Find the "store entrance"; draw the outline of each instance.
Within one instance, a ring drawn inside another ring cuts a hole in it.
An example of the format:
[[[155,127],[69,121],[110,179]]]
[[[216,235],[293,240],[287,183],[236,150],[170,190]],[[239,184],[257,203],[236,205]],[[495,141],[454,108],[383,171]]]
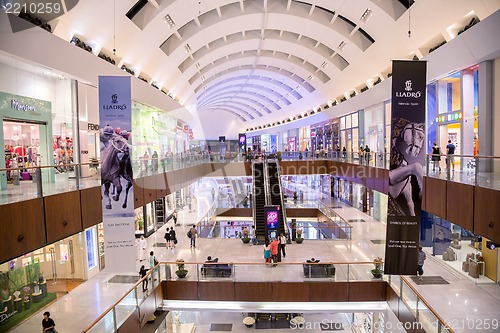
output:
[[[26,122],[13,120],[3,120],[4,140],[4,152],[6,168],[27,168],[16,172],[7,172],[7,181],[11,183],[15,181],[32,180],[32,174],[28,172],[28,167],[41,166],[40,143],[40,133],[45,132],[45,123]]]
[[[446,146],[448,145],[448,141],[451,140],[451,143],[455,145],[455,155],[459,155],[461,150],[461,137],[460,133],[461,131],[461,127],[460,123],[453,123],[439,126],[439,140],[438,144],[441,150],[441,154],[446,154]],[[455,169],[460,169],[460,158],[454,158]]]

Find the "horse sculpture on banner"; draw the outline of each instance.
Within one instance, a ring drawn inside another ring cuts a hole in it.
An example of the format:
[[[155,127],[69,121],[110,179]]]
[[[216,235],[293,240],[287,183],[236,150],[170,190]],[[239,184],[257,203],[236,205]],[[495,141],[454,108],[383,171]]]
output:
[[[132,186],[132,168],[130,154],[130,149],[127,140],[120,136],[115,136],[109,139],[109,145],[101,151],[101,157],[102,161],[101,170],[101,184],[104,185],[104,195],[107,201],[106,205],[106,209],[112,209],[110,193],[109,192],[110,186],[114,185],[112,197],[114,201],[119,201],[122,190],[121,178],[122,178],[127,182],[125,190],[125,196],[122,208],[127,208],[128,192]]]

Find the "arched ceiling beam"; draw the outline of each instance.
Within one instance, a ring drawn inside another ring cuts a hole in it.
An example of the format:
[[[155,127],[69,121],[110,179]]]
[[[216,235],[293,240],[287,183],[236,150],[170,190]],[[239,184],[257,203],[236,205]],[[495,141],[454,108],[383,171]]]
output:
[[[245,90],[242,91],[238,90],[223,90],[223,93],[213,95],[210,101],[214,100],[221,98],[232,98],[230,97],[238,98],[236,97],[244,98],[248,98],[243,96],[250,96],[253,101],[258,104],[263,106],[268,114],[273,113],[269,108],[271,105],[275,110],[279,110],[282,108],[272,100],[258,92]],[[203,107],[209,102],[205,101],[204,103],[199,104],[199,107]],[[263,103],[267,104],[265,107]],[[231,96],[225,96],[229,94]]]

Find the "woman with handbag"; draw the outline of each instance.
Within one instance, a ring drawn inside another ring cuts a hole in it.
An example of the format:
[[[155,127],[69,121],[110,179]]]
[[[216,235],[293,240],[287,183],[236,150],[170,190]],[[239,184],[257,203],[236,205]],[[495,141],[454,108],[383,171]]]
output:
[[[57,333],[56,329],[55,328],[55,324],[54,320],[50,318],[50,312],[46,311],[48,312],[44,312],[42,322],[43,333]]]
[[[270,244],[268,239],[265,240],[264,251],[264,258],[266,263],[270,263],[271,261],[271,253]]]

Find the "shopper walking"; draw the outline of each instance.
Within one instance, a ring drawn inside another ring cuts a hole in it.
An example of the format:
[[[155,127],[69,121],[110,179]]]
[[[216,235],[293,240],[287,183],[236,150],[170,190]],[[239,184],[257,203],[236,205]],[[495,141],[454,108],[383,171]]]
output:
[[[364,158],[364,151],[363,146],[360,146],[358,151],[359,159],[359,164],[363,164]]]
[[[371,155],[371,151],[368,145],[365,145],[364,154],[366,162],[366,165],[369,165],[369,163]]]
[[[50,312],[46,311],[43,315],[42,324],[43,332],[46,333],[54,333],[55,331],[55,324],[54,320],[50,318]]]
[[[139,242],[139,259],[141,262],[146,259],[147,242],[143,235],[140,239]]]
[[[277,238],[274,238],[270,245],[271,254],[273,265],[274,266],[276,266],[276,264],[278,261],[278,256],[279,240],[278,242]]]
[[[196,244],[197,232],[195,225],[192,225],[192,226],[188,232],[188,236],[190,239],[190,247],[193,248],[193,247],[196,248]]]
[[[280,243],[280,247],[283,258],[287,257],[286,256],[285,248],[287,243],[287,239],[285,235],[282,232],[280,235],[280,240],[279,238]]]
[[[174,227],[172,227],[169,232],[170,236],[171,248],[173,249],[177,243],[176,232],[174,229]]]
[[[264,246],[264,250],[263,250],[265,262],[268,263],[270,263],[271,259],[271,253],[269,240],[266,238]]]
[[[447,170],[449,173],[450,169],[450,163],[452,167],[452,169],[453,173],[454,171],[455,166],[454,161],[454,157],[456,146],[450,141],[452,140],[448,140],[448,145],[446,146],[447,162]]]
[[[178,215],[176,210],[174,210],[173,214],[172,212],[172,217],[174,222],[174,226],[178,225],[177,224],[178,219]]]
[[[437,142],[435,142],[433,143],[432,152],[432,160],[433,172],[435,172],[437,168],[440,173],[441,170],[440,163],[441,157],[441,153],[440,148],[437,144]]]
[[[422,281],[423,279],[423,268],[424,262],[426,259],[426,255],[422,248],[422,246],[419,246],[418,251],[418,261],[417,272],[417,276],[419,276],[419,280]]]
[[[142,288],[143,292],[146,292],[148,288],[148,279],[145,278],[144,277],[146,276],[148,269],[145,268],[145,265],[140,266],[139,275],[142,280],[143,277],[142,284]]]
[[[172,238],[171,240],[170,228],[166,228],[166,232],[165,233],[164,238],[166,242],[166,248],[169,249],[171,248],[171,242]]]

